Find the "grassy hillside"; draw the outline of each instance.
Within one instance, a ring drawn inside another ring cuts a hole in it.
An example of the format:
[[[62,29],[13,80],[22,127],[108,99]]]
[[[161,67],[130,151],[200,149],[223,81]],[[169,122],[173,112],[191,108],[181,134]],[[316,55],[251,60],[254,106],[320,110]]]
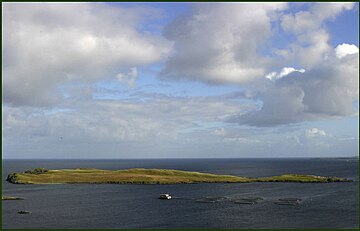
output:
[[[219,175],[204,173],[175,170],[157,169],[145,169],[139,168],[124,170],[110,170],[88,169],[73,169],[51,170],[37,168],[39,169],[29,170],[22,173],[18,173],[8,174],[7,181],[18,184],[68,184],[72,183],[117,184],[169,184],[192,183],[235,183],[258,182],[310,182],[314,183],[347,181],[346,179],[331,177],[326,177],[307,175],[301,175],[291,174],[262,178],[251,178],[226,175]]]

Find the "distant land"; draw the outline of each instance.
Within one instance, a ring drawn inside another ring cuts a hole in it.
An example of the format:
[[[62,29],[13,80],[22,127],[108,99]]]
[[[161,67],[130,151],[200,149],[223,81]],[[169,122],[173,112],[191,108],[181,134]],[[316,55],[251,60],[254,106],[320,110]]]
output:
[[[311,175],[289,174],[268,177],[254,178],[226,175],[220,175],[205,173],[185,171],[164,169],[152,169],[136,168],[124,170],[105,170],[86,168],[51,170],[39,168],[19,173],[8,174],[7,181],[16,184],[85,184],[83,183],[92,184],[176,184],[199,183],[239,183],[262,182],[287,182],[312,183],[346,182],[351,180],[343,178]]]
[[[355,156],[325,156],[321,157],[317,156],[296,156],[274,157],[196,157],[192,158],[186,157],[187,158],[177,157],[159,158],[155,157],[137,158],[3,158],[3,160],[8,161],[15,161],[28,160],[32,161],[43,160],[50,160],[54,161],[59,160],[142,160],[163,159],[355,159],[359,160],[359,156],[353,155]]]
[[[23,200],[23,198],[11,196],[2,196],[2,200]]]
[[[340,157],[334,156],[336,157],[314,157],[312,158],[321,159],[359,159],[359,156],[348,156]]]

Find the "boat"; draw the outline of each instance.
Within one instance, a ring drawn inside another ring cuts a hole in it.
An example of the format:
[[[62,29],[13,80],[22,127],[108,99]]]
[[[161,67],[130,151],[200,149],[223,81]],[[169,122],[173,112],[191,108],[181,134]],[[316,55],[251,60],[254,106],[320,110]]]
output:
[[[159,197],[159,199],[163,199],[170,200],[171,198],[171,196],[170,195],[166,193],[167,194],[161,194]]]

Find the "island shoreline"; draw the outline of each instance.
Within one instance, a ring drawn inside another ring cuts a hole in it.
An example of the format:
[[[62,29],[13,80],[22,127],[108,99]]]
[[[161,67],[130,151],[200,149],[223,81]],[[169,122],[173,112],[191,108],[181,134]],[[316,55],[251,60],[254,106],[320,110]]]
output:
[[[43,168],[38,168],[20,173],[13,173],[9,174],[6,180],[11,183],[18,184],[134,184],[138,185],[183,184],[214,183],[254,183],[259,182],[264,183],[268,182],[291,183],[321,183],[344,182],[350,182],[352,181],[344,178],[296,174],[286,174],[278,176],[264,177],[257,178],[226,175],[220,175],[208,173],[195,172],[167,169],[151,169],[137,168],[121,170],[112,170],[90,169],[82,168],[72,169],[50,170]]]

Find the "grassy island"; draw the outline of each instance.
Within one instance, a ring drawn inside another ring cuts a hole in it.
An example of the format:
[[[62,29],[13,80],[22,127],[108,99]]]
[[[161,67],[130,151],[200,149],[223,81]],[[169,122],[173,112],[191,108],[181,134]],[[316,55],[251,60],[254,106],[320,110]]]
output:
[[[7,180],[8,182],[18,184],[70,184],[75,183],[102,184],[172,184],[195,183],[237,183],[260,182],[289,182],[312,183],[341,182],[350,181],[343,178],[308,175],[290,174],[261,178],[252,178],[227,175],[220,175],[205,173],[185,171],[161,169],[148,169],[138,168],[123,170],[110,170],[88,169],[79,168],[74,169],[50,170],[39,168],[38,169],[30,170],[20,173],[13,173],[8,175]]]
[[[16,197],[12,196],[2,196],[2,200],[22,200],[23,198]]]

